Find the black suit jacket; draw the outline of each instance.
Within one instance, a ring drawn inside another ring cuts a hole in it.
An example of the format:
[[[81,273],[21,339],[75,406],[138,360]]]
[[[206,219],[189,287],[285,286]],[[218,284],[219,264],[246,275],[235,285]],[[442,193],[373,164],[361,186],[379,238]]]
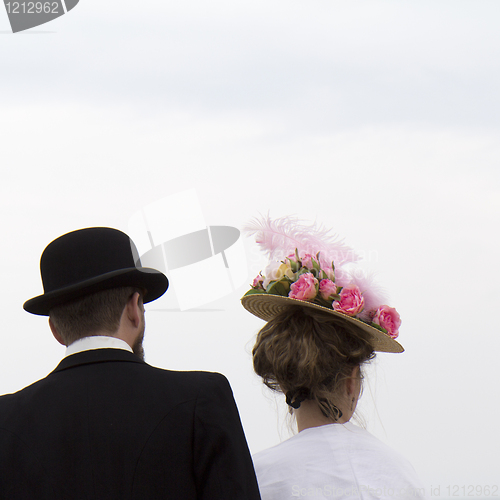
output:
[[[224,376],[216,373],[168,371],[152,367],[128,351],[116,349],[99,349],[74,354],[62,360],[56,369],[45,378],[16,393],[0,397],[0,498],[8,500],[26,499],[49,500],[126,500],[173,499],[260,500],[252,462],[229,384]]]

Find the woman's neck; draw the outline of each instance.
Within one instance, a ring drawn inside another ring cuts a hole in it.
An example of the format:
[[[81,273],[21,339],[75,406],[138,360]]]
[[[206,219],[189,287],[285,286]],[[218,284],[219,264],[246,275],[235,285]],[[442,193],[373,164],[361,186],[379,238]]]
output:
[[[343,412],[342,416],[337,421],[324,416],[316,402],[312,400],[304,400],[298,409],[294,410],[294,414],[296,418],[298,430],[300,432],[305,429],[315,427],[336,423],[343,424],[351,419],[353,412],[351,411],[347,412]]]

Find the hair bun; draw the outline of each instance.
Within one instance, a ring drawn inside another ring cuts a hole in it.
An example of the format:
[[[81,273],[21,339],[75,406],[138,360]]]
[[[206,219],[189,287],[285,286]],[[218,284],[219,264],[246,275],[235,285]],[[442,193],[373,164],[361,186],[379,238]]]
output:
[[[310,394],[310,390],[306,387],[302,387],[297,390],[293,392],[291,391],[287,392],[286,397],[286,403],[294,409],[298,409],[303,401],[309,398]]]

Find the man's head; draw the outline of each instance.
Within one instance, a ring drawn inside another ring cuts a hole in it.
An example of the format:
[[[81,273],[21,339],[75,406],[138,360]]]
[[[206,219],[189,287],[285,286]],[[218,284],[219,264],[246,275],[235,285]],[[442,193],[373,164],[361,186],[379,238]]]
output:
[[[144,331],[144,309],[143,304],[154,300],[163,294],[168,287],[168,278],[158,270],[142,267],[135,245],[125,233],[112,228],[88,228],[65,234],[48,245],[42,255],[40,264],[44,293],[24,303],[25,310],[34,314],[50,316],[50,325],[55,337],[64,345],[69,345],[80,338],[96,335],[115,336],[124,340],[141,356]]]
[[[69,345],[75,341],[84,337],[94,335],[113,335],[118,329],[124,307],[135,291],[140,291],[132,287],[122,287],[102,291],[85,296],[77,300],[52,308],[49,315],[52,322],[59,332],[66,345]]]

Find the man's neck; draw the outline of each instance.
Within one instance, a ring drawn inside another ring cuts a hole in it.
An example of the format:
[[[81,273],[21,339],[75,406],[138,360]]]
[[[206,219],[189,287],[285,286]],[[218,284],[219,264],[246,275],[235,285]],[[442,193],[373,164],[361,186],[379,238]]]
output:
[[[131,347],[123,340],[116,337],[101,335],[95,335],[93,336],[85,337],[74,342],[66,348],[65,357],[79,352],[96,349],[110,348],[117,349],[121,349],[133,352]]]

